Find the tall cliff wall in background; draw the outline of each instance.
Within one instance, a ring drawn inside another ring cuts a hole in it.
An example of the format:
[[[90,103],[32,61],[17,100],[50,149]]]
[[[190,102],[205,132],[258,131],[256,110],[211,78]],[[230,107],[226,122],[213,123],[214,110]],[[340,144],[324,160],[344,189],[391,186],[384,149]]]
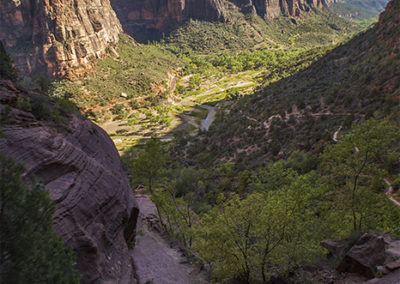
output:
[[[109,0],[23,0],[19,1],[9,0],[0,0],[0,38],[8,52],[12,53],[13,58],[18,69],[25,73],[35,71],[45,72],[52,78],[65,76],[72,67],[88,67],[94,59],[102,55],[110,44],[117,43],[119,39],[119,35],[122,30],[120,23],[110,5]]]
[[[313,7],[321,7],[334,0],[110,0],[97,0],[0,0],[0,39],[13,58],[17,68],[24,73],[38,72],[48,74],[52,79],[70,75],[73,67],[73,74],[77,74],[91,66],[94,60],[104,54],[109,46],[117,43],[122,29],[120,20],[125,32],[139,39],[146,40],[152,37],[152,33],[159,36],[177,27],[187,20],[192,19],[211,21],[232,22],[238,13],[258,15],[266,19],[274,18],[280,15],[298,16],[303,12],[307,12]]]
[[[298,16],[303,12],[307,12],[313,7],[321,7],[336,0],[111,0],[111,3],[119,18],[125,31],[135,37],[145,30],[148,33],[161,33],[166,32],[176,27],[189,18],[208,21],[230,21],[232,17],[230,16],[231,11],[238,10],[245,14],[256,14],[266,19],[271,19],[281,15]]]

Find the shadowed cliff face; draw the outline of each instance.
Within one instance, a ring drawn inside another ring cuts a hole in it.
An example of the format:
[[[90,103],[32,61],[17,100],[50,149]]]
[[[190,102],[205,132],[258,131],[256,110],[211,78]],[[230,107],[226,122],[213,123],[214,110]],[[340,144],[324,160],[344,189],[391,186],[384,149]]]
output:
[[[77,266],[83,276],[82,283],[135,283],[133,264],[128,251],[127,242],[133,241],[138,213],[132,191],[122,169],[118,153],[112,141],[103,130],[89,121],[58,109],[59,113],[55,115],[56,106],[50,103],[46,111],[42,106],[46,105],[33,94],[20,89],[9,81],[0,81],[0,110],[2,114],[0,145],[0,153],[24,164],[26,177],[35,176],[42,181],[57,206],[53,219],[55,230],[77,254]],[[25,102],[21,108],[21,101]]]
[[[139,40],[145,40],[146,38],[156,37],[175,28],[186,20],[191,19],[210,21],[231,21],[230,11],[237,10],[245,14],[257,14],[263,18],[270,19],[283,15],[298,16],[303,12],[309,11],[311,7],[321,7],[334,0],[111,0],[111,3],[121,22],[125,31]]]
[[[217,21],[224,21],[226,17],[223,5],[224,0],[114,0],[110,2],[116,12],[119,19],[123,25],[124,31],[133,36],[138,40],[145,40],[158,37],[162,32],[166,32],[178,26],[186,20],[190,18],[202,20]],[[141,38],[144,33],[146,34]]]
[[[105,53],[106,49],[110,44],[117,43],[119,39],[119,34],[122,30],[120,23],[110,5],[109,0],[44,0],[40,1],[30,0],[15,1],[11,0],[1,0],[0,11],[0,39],[13,57],[17,67],[24,73],[35,71],[46,73],[53,78],[65,76],[71,67],[80,67],[84,69],[90,66],[93,60]]]

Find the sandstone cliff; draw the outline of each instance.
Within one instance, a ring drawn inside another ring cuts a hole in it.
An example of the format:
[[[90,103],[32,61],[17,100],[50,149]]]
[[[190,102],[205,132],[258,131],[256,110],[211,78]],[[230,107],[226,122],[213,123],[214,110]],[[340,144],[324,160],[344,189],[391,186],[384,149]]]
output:
[[[12,53],[17,68],[24,72],[38,71],[47,73],[52,78],[64,76],[73,67],[87,68],[94,59],[104,54],[108,45],[119,41],[119,33],[123,30],[108,0],[45,0],[41,1],[29,0],[16,1],[12,0],[0,0],[0,39],[4,44],[7,50]]]
[[[171,30],[189,18],[208,21],[231,21],[231,11],[238,10],[245,14],[257,14],[262,17],[267,19],[271,19],[280,15],[299,16],[301,12],[307,12],[313,7],[321,7],[334,0],[230,0],[129,0],[111,0],[111,3],[117,14],[124,28],[125,32],[135,36],[144,30],[148,33],[153,32],[157,34]]]
[[[2,114],[1,126],[2,132],[0,139],[0,153],[12,158],[24,165],[26,169],[26,177],[35,176],[41,179],[57,207],[53,220],[55,231],[62,236],[66,244],[72,247],[77,254],[77,266],[83,276],[82,283],[135,283],[133,264],[128,251],[127,242],[133,241],[138,212],[131,189],[121,167],[119,156],[113,143],[104,131],[89,121],[85,120],[74,114],[69,114],[46,100],[45,98],[22,90],[9,81],[0,81],[0,110]]]

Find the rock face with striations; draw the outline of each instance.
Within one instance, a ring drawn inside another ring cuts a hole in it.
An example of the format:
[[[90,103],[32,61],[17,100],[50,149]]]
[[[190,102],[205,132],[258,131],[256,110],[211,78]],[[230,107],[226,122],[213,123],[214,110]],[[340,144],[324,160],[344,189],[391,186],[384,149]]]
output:
[[[120,23],[110,5],[109,0],[44,0],[40,1],[32,0],[0,0],[0,39],[12,55],[18,69],[25,73],[36,71],[46,73],[53,78],[65,76],[71,67],[79,67],[86,68],[90,66],[93,60],[105,53],[106,49],[110,44],[117,43],[119,39],[119,35],[122,30]]]
[[[257,14],[264,18],[271,19],[281,15],[299,16],[301,12],[309,11],[311,7],[321,7],[333,0],[234,0],[111,0],[111,3],[117,14],[126,32],[134,36],[139,32],[145,30],[156,33],[166,32],[176,27],[188,18],[209,21],[229,21],[230,17],[229,12],[234,5],[246,14],[251,13]]]
[[[83,276],[82,283],[135,283],[133,263],[128,251],[127,243],[133,241],[138,211],[132,192],[122,169],[119,156],[113,143],[104,131],[88,120],[85,120],[74,114],[68,114],[50,103],[48,107],[33,94],[19,88],[9,81],[0,81],[0,111],[8,117],[2,127],[2,135],[0,139],[0,153],[12,158],[25,166],[25,177],[35,176],[41,179],[57,207],[53,220],[55,230],[77,254],[77,266]],[[32,111],[22,109],[17,102],[22,99],[26,102],[29,98]],[[54,118],[48,114],[53,113]]]

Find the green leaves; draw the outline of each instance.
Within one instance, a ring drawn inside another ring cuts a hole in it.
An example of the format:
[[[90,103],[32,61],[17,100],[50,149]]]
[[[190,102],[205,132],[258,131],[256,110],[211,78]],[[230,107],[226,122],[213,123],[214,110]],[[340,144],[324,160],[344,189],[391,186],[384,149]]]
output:
[[[162,148],[162,142],[157,139],[153,137],[146,143],[142,152],[140,152],[138,156],[131,159],[130,164],[135,176],[135,180],[147,183],[147,185],[151,193],[153,190],[153,186],[155,182],[160,176],[160,174],[163,169],[166,162],[166,156]]]
[[[341,218],[340,222],[345,226],[343,221],[347,220],[352,223],[353,231],[362,231],[379,228],[380,219],[376,218],[377,214],[376,209],[384,206],[387,201],[383,194],[384,188],[383,179],[390,174],[386,169],[386,163],[394,157],[398,157],[398,140],[400,136],[397,129],[387,121],[381,121],[369,120],[357,127],[350,133],[341,139],[338,144],[327,147],[322,156],[321,170],[324,172],[330,193],[335,203],[335,209],[342,212]]]
[[[211,265],[214,277],[219,281],[230,279],[240,279],[245,282],[267,281],[272,272],[279,270],[283,272],[306,260],[310,260],[314,256],[320,252],[319,244],[318,219],[315,214],[318,209],[314,201],[320,195],[315,187],[317,177],[314,173],[298,178],[288,186],[275,191],[269,191],[265,193],[252,193],[242,200],[235,194],[217,204],[209,213],[203,216],[201,222],[197,224],[195,232],[194,249],[202,261]]]
[[[75,257],[70,249],[65,247],[60,237],[56,235],[53,229],[52,217],[55,207],[41,184],[36,181],[31,181],[29,190],[24,184],[21,177],[24,169],[10,160],[0,156],[0,268],[0,283],[11,283],[79,283],[80,275],[73,267],[75,261]]]
[[[17,75],[16,71],[12,65],[12,61],[6,52],[1,42],[0,43],[0,79],[11,80],[15,80],[17,76]]]

